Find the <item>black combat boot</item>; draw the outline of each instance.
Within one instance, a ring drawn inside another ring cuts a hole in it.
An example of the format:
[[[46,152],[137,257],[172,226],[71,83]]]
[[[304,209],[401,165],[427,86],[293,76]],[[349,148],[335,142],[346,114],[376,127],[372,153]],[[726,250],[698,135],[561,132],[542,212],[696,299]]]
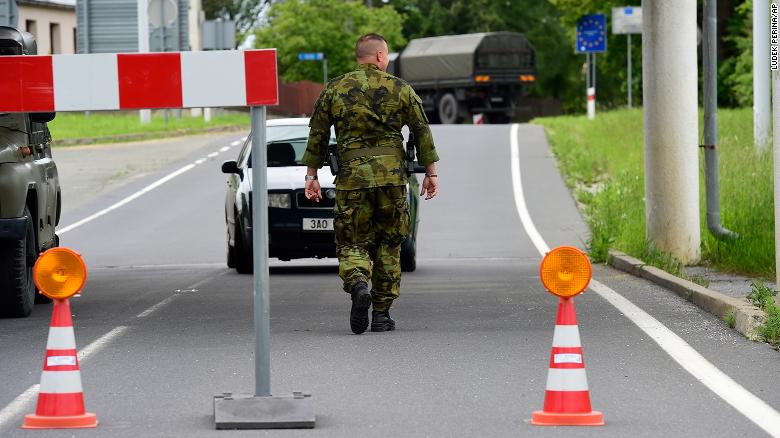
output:
[[[351,330],[356,334],[360,334],[366,331],[369,323],[368,314],[368,310],[372,302],[370,293],[366,282],[360,281],[351,288],[352,304],[350,318],[350,322]]]
[[[395,321],[390,317],[389,310],[381,311],[372,310],[372,315],[371,332],[379,332],[390,331],[395,330]]]

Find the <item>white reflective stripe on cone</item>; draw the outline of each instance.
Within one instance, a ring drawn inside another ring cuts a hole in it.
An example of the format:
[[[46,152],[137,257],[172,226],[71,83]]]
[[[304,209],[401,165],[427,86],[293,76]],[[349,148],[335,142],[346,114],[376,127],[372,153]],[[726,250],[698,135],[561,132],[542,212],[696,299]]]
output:
[[[78,393],[83,392],[80,375],[80,371],[43,371],[42,373],[40,387],[40,393],[58,394],[63,393]]]
[[[71,350],[76,349],[75,337],[73,327],[50,327],[46,349],[49,350]]]
[[[554,330],[553,347],[581,347],[578,325],[556,325]]]
[[[546,389],[550,391],[584,391],[588,390],[586,372],[584,368],[572,369],[558,369],[552,368],[549,369]]]

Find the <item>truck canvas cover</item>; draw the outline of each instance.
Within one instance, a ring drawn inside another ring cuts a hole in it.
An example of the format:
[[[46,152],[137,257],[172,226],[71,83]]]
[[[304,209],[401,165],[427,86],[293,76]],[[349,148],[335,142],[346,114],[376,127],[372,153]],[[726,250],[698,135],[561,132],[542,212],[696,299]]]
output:
[[[524,36],[520,34],[511,32],[498,32],[494,33],[480,33],[423,38],[412,40],[400,56],[400,76],[409,82],[422,81],[464,79],[474,76],[475,60],[478,51],[497,52],[524,52],[530,54],[532,50]]]

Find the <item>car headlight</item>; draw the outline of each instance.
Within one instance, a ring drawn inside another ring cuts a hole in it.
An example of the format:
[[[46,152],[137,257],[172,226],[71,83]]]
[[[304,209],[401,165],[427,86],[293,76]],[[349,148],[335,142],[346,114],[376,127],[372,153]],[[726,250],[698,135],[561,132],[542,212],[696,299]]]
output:
[[[289,193],[268,193],[268,207],[291,209],[291,197]]]

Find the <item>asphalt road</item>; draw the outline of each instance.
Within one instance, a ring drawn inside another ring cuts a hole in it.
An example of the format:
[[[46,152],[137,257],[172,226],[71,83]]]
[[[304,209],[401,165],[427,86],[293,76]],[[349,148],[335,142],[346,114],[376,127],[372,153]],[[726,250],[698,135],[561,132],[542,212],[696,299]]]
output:
[[[718,378],[691,355],[679,356],[680,342],[670,347],[665,332],[645,319],[636,324],[636,312],[617,309],[600,294],[590,290],[576,300],[593,408],[603,411],[607,425],[599,428],[548,428],[529,425],[530,413],[542,407],[557,301],[538,283],[539,237],[550,247],[565,244],[583,246],[587,230],[556,169],[540,127],[520,125],[517,137],[523,200],[539,234],[536,238],[519,216],[512,170],[511,126],[435,126],[434,134],[442,160],[439,166],[441,193],[435,200],[422,202],[418,270],[403,277],[402,296],[392,308],[399,330],[390,333],[351,335],[348,323],[349,301],[340,289],[334,261],[271,262],[272,391],[279,396],[298,390],[312,393],[318,422],[314,431],[214,431],[211,396],[227,391],[250,392],[254,386],[251,279],[224,267],[224,178],[219,163],[238,154],[236,147],[206,158],[240,138],[240,134],[213,137],[175,162],[99,194],[64,214],[62,244],[80,250],[92,271],[83,295],[72,301],[78,345],[88,350],[80,365],[88,409],[98,414],[98,429],[73,431],[20,431],[23,414],[32,412],[46,339],[50,306],[38,306],[31,318],[0,320],[0,436],[130,436],[432,436],[485,437],[522,436],[701,437],[768,436],[748,415],[763,412],[773,418],[780,406],[779,353],[763,344],[746,341],[722,323],[661,288],[600,265],[594,268],[594,279],[648,313],[713,366],[766,404],[746,404],[739,390],[716,393]],[[146,188],[144,193],[112,211],[104,209]],[[674,354],[697,365],[689,371],[672,358]],[[150,189],[150,184],[178,170],[178,175]],[[100,212],[105,213],[75,228],[66,227]]]

